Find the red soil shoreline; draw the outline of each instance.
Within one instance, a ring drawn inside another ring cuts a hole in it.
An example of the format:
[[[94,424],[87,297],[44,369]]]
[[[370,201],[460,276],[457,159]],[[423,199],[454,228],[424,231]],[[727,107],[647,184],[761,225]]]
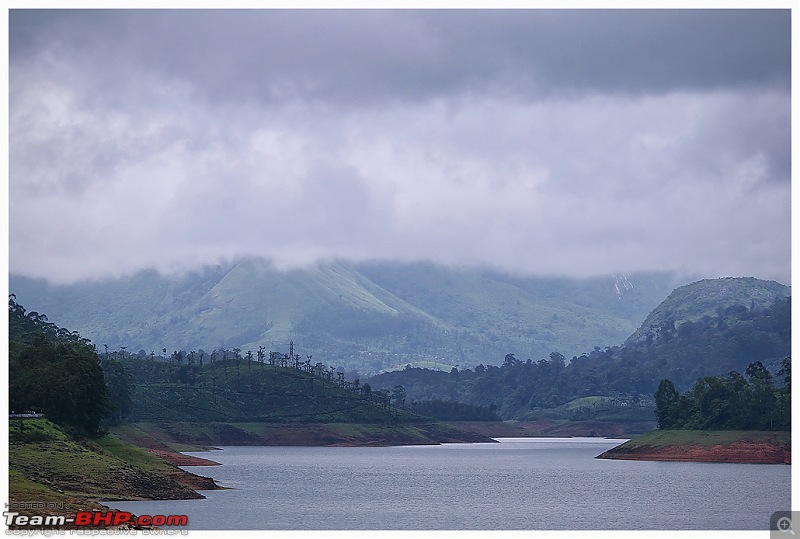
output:
[[[216,466],[221,464],[208,459],[187,455],[169,450],[152,449],[148,449],[149,452],[174,465],[179,466]]]
[[[754,464],[791,464],[791,448],[767,443],[737,441],[728,445],[704,446],[696,444],[681,446],[676,445],[659,447],[649,446],[642,446],[630,448],[619,446],[601,454],[596,458],[624,460],[687,462],[749,463]]]

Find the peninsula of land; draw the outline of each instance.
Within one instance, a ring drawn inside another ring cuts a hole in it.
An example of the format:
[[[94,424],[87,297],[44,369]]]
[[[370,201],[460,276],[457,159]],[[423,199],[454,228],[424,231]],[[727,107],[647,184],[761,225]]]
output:
[[[702,431],[680,430],[659,430],[648,433],[624,443],[601,454],[597,458],[605,459],[686,462],[707,462],[769,464],[791,464],[791,433],[786,431]]]

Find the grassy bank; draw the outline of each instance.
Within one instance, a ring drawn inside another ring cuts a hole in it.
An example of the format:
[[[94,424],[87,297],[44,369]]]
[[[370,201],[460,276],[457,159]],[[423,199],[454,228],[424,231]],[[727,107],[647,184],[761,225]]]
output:
[[[592,420],[619,423],[632,423],[652,422],[655,427],[655,405],[651,402],[641,402],[637,399],[621,399],[603,396],[589,396],[575,399],[560,406],[552,408],[536,408],[523,415],[520,419],[524,421],[549,420],[582,421]]]
[[[18,504],[41,502],[47,504],[47,509],[19,510],[21,514],[48,514],[73,516],[76,512],[104,508],[98,503],[102,500],[177,499],[203,498],[195,489],[212,489],[216,487],[213,480],[186,472],[142,448],[134,446],[111,434],[97,438],[83,438],[71,435],[46,419],[28,419],[9,421],[9,501]]]
[[[780,431],[703,431],[681,430],[657,430],[628,441],[598,456],[598,458],[633,460],[686,461],[709,462],[758,463],[791,463],[791,433]]]
[[[628,438],[652,430],[655,426],[655,422],[642,421],[638,422],[622,422],[599,420],[574,421],[570,420],[543,420],[525,421],[480,422],[451,422],[455,425],[493,438],[510,437],[591,437]]]
[[[9,498],[16,508],[30,503],[45,504],[47,508],[20,509],[20,514],[73,516],[80,511],[105,509],[99,502],[103,500],[129,500],[194,499],[204,497],[196,491],[219,488],[212,480],[180,469],[184,465],[214,465],[212,461],[181,455],[180,452],[197,451],[220,445],[305,445],[328,446],[376,446],[430,444],[453,442],[488,442],[490,438],[453,425],[436,422],[421,422],[410,424],[305,423],[301,424],[185,422],[155,422],[123,425],[113,428],[111,433],[97,438],[86,438],[69,433],[46,419],[10,420],[9,427]]]
[[[424,422],[405,424],[363,423],[295,423],[287,424],[265,423],[227,423],[178,421],[174,422],[144,422],[116,427],[113,432],[128,442],[150,449],[180,451],[188,451],[223,445],[290,445],[313,446],[376,446],[433,444],[455,442],[492,442],[488,437],[457,426],[438,422]]]

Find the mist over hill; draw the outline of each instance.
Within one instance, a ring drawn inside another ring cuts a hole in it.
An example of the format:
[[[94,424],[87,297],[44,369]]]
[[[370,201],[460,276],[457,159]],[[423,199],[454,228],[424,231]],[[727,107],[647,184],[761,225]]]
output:
[[[150,269],[125,278],[62,285],[11,275],[9,288],[29,310],[47,313],[49,318],[61,326],[73,327],[99,347],[126,347],[128,352],[205,349],[221,347],[284,349],[290,339],[324,362],[366,374],[412,364],[437,366],[444,369],[500,363],[509,350],[528,357],[545,357],[553,350],[571,358],[593,348],[621,343],[639,327],[643,319],[677,286],[687,283],[674,273],[642,273],[589,278],[531,277],[478,269],[457,269],[425,263],[327,263],[283,272],[264,260],[249,259],[228,265],[211,266],[179,276],[166,276]]]
[[[755,361],[775,377],[791,353],[791,288],[772,282],[749,278],[727,278],[700,281],[678,288],[656,307],[636,333],[622,345],[588,350],[570,361],[561,354],[554,352],[545,360],[517,353],[507,353],[501,366],[487,365],[445,373],[412,367],[371,377],[367,380],[373,388],[388,389],[401,385],[408,400],[449,399],[495,409],[505,419],[528,419],[546,417],[541,414],[558,413],[561,418],[581,419],[596,418],[607,411],[597,401],[599,397],[621,399],[641,413],[626,415],[625,420],[653,419],[652,398],[661,380],[668,377],[680,391],[687,391],[702,377],[728,376],[732,372],[744,373]],[[617,409],[614,418],[621,419]]]

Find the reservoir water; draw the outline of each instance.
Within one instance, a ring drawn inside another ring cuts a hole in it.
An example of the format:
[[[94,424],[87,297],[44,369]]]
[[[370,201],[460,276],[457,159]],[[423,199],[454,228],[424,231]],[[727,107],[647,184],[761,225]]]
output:
[[[503,438],[500,443],[370,448],[336,447],[225,447],[220,451],[187,454],[213,459],[223,466],[185,468],[213,479],[229,490],[203,491],[207,499],[151,502],[103,502],[110,507],[143,515],[188,515],[189,529],[280,530],[557,530],[674,530],[697,529],[724,530],[767,530],[772,512],[791,509],[790,465],[649,462],[602,460],[594,457],[624,441],[594,438]]]

